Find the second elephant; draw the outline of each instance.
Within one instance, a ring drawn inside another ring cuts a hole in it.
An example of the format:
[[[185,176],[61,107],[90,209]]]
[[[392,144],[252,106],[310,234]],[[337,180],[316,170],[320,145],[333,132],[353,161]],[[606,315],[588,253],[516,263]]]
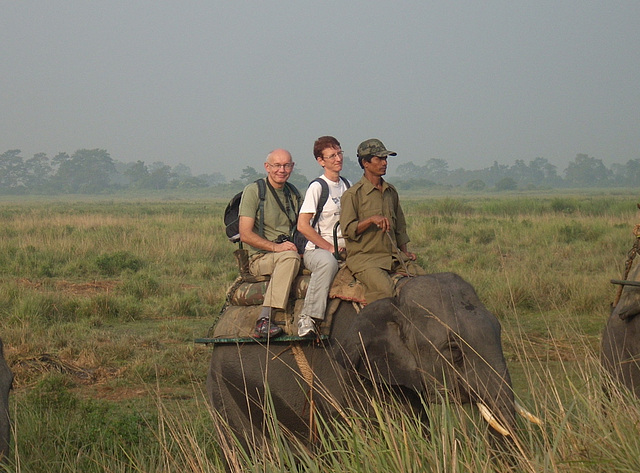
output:
[[[601,359],[603,365],[612,375],[616,379],[632,391],[638,398],[640,395],[640,286],[625,284],[619,299],[611,312],[602,336]],[[640,264],[636,263],[630,270],[626,280],[640,284]]]

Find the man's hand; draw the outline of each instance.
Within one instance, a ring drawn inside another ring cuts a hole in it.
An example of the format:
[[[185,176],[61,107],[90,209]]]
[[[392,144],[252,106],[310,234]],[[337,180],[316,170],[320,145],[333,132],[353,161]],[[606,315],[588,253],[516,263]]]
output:
[[[381,231],[385,232],[390,230],[391,228],[388,218],[378,215],[376,215],[369,218],[371,224],[376,225]]]
[[[356,235],[360,235],[370,227],[374,226],[381,231],[386,232],[390,230],[391,226],[388,218],[380,215],[375,215],[366,219],[359,221],[356,229]]]
[[[407,251],[403,251],[403,252],[407,257],[409,260],[414,261],[418,258],[417,257],[416,254]]]
[[[285,241],[281,243],[278,243],[280,244],[274,242],[274,247],[273,251],[275,252],[292,251],[296,251],[297,253],[297,248],[295,244],[293,242],[289,241]]]

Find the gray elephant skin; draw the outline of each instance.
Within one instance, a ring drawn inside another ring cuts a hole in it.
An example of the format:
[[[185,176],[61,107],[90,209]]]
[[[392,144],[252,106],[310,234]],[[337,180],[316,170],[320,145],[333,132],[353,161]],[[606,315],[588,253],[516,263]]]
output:
[[[613,377],[633,392],[636,396],[640,398],[640,286],[625,285],[617,303],[611,312],[602,336],[601,359],[603,366],[610,372]],[[640,282],[640,264],[635,264],[629,272],[626,280]]]
[[[9,393],[13,380],[13,375],[6,362],[4,356],[2,340],[0,338],[0,461],[4,461],[8,458],[9,452],[10,430],[9,405],[8,406]]]
[[[502,427],[511,433],[514,427],[516,407],[510,379],[501,344],[501,327],[496,317],[485,308],[471,285],[454,273],[440,273],[410,278],[396,298],[383,299],[368,305],[358,314],[349,303],[342,303],[335,314],[331,335],[322,345],[305,342],[298,345],[314,375],[312,384],[302,373],[293,350],[282,344],[223,344],[214,346],[207,379],[207,389],[211,405],[226,421],[241,442],[258,446],[264,441],[263,410],[265,403],[265,382],[269,386],[271,401],[279,422],[302,441],[310,436],[309,399],[313,397],[315,408],[324,416],[337,416],[353,397],[375,388],[376,383],[382,383],[406,409],[425,414],[419,398],[432,402],[441,402],[446,391],[447,400],[463,403],[482,403],[481,410],[489,410]]]

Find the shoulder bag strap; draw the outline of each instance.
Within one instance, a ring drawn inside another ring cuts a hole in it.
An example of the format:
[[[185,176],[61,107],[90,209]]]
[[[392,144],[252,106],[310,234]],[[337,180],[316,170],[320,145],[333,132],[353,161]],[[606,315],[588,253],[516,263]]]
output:
[[[290,232],[296,225],[296,221],[292,220],[289,213],[285,208],[283,204],[278,196],[276,191],[267,179],[266,182],[267,186],[274,197],[278,205],[289,221],[290,225]],[[288,192],[285,192],[285,197],[287,197]],[[284,189],[286,190],[287,188],[285,185]],[[290,197],[286,198],[290,201]],[[295,212],[295,207],[294,210]]]

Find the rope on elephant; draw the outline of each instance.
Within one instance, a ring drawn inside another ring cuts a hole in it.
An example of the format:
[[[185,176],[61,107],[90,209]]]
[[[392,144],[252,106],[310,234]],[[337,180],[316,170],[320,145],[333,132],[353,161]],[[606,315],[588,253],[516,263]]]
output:
[[[634,243],[631,249],[628,253],[627,259],[625,263],[625,268],[624,272],[623,281],[627,280],[631,267],[636,256],[640,250],[640,224],[636,224],[634,227],[633,232],[635,239]],[[624,288],[624,284],[620,284],[617,290],[615,299],[613,305],[613,309],[617,306]],[[640,209],[640,203],[639,206]]]
[[[228,289],[226,295],[224,304],[220,311],[220,316],[228,306],[231,305],[231,301],[235,293],[238,289],[243,283],[245,279],[241,276],[238,276],[233,283]]]
[[[389,232],[388,229],[385,233],[387,236],[390,242],[393,249],[397,252],[399,261],[400,261],[407,276],[410,277],[414,276],[409,271],[408,267],[405,262],[402,254],[401,251],[391,237]]]
[[[310,388],[314,387],[313,386],[313,382],[314,376],[313,371],[301,347],[297,344],[293,344],[291,348],[303,378]]]
[[[309,441],[312,443],[316,436],[316,430],[314,414],[315,412],[315,403],[313,397],[314,387],[313,389],[314,375],[313,371],[300,345],[294,343],[291,347],[294,357],[302,375],[302,376],[309,387]]]

